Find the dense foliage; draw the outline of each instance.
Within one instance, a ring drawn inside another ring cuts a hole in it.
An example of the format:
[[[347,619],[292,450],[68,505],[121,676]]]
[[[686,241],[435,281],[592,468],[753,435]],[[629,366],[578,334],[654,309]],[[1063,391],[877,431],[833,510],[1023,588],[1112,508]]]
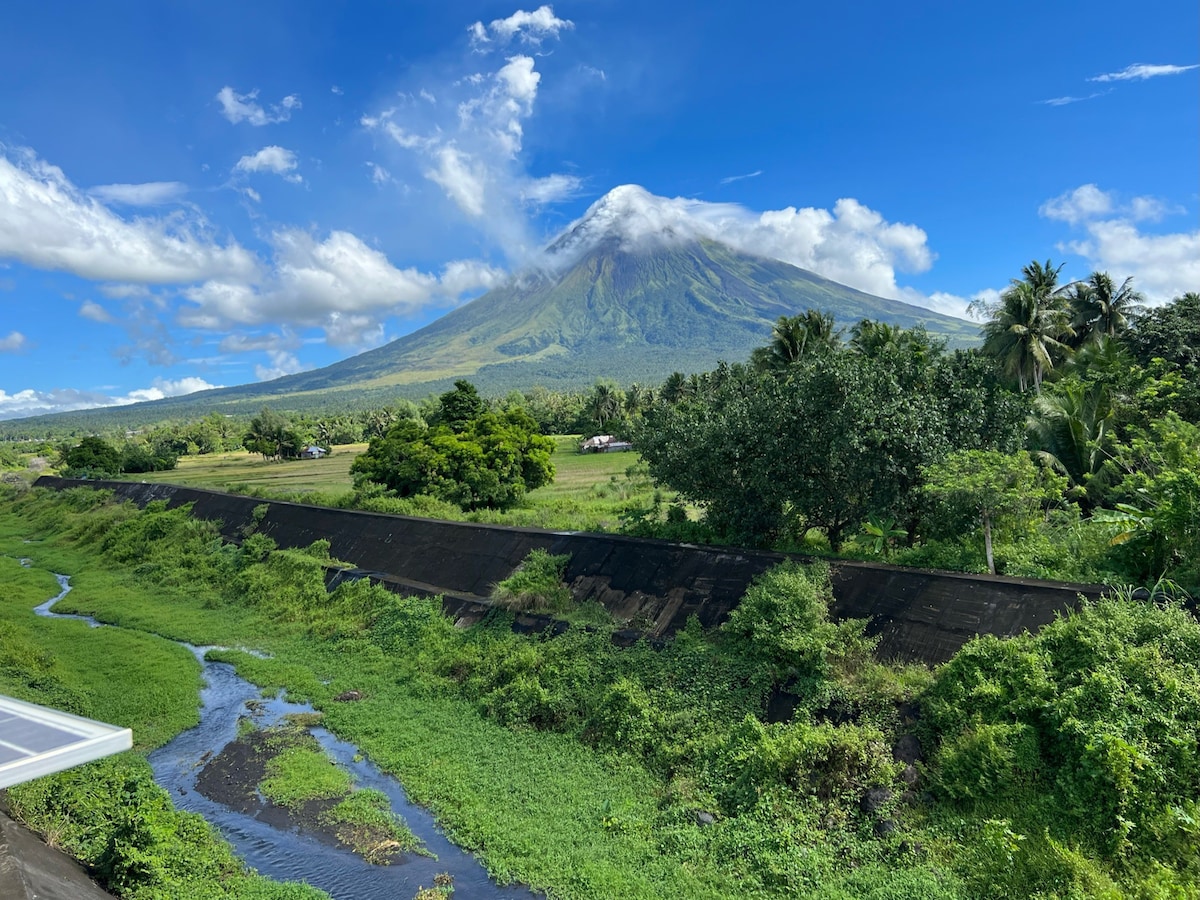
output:
[[[402,774],[412,795],[434,804],[457,835],[481,848],[493,869],[566,897],[813,897],[822,898],[1197,897],[1200,694],[1200,625],[1182,608],[1115,597],[1084,606],[1033,637],[976,640],[934,673],[879,665],[861,623],[830,620],[828,571],[789,565],[764,574],[724,626],[706,634],[694,623],[661,649],[614,646],[604,628],[572,629],[560,637],[514,634],[501,614],[471,629],[456,628],[436,600],[401,598],[361,581],[325,591],[326,547],[281,551],[253,533],[240,547],[221,545],[210,526],[156,503],[143,512],[33,490],[0,505],[0,536],[15,524],[70,551],[77,562],[120,581],[120,591],[87,593],[83,608],[112,621],[199,641],[269,647],[271,659],[224,652],[248,678],[307,697],[326,712],[326,724]],[[26,792],[31,810],[54,808],[61,828],[87,824],[83,797],[52,780]],[[145,829],[129,832],[128,849],[167,879],[173,847]],[[38,637],[32,634],[8,653],[36,657]],[[101,629],[63,647],[78,647],[126,629]],[[94,798],[122,790],[108,777],[97,777]],[[365,694],[361,703],[330,702],[350,686]],[[223,877],[205,864],[197,877]]]
[[[369,482],[384,486],[396,496],[430,495],[466,510],[485,508],[505,509],[518,503],[526,492],[551,482],[554,472],[550,457],[555,444],[540,434],[533,419],[519,407],[499,413],[489,411],[468,382],[460,381],[453,390],[442,395],[434,426],[415,420],[404,420],[391,427],[385,436],[371,440],[368,450],[353,463],[352,470],[360,486]]]

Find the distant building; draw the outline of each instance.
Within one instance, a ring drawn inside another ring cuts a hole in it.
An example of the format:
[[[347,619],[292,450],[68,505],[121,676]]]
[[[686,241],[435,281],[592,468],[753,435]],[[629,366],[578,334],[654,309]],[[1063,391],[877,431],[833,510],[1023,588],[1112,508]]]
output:
[[[625,451],[632,450],[633,446],[631,442],[618,440],[614,435],[599,435],[584,440],[580,446],[580,453],[595,453]]]
[[[329,452],[325,449],[314,445],[307,447],[301,452],[300,457],[302,459],[317,459],[321,458]]]

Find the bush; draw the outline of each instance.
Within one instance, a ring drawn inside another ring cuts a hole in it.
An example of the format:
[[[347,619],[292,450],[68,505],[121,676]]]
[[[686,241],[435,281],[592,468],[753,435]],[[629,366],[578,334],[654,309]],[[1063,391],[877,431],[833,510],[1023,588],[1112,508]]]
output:
[[[570,607],[573,601],[570,591],[563,583],[565,569],[570,559],[569,555],[552,555],[542,548],[534,548],[527,556],[510,577],[496,584],[493,590],[492,599],[505,608],[523,612],[566,612]]]

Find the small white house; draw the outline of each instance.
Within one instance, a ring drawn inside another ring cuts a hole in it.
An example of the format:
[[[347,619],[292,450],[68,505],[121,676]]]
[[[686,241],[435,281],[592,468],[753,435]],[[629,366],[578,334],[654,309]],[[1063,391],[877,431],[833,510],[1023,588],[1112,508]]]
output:
[[[320,459],[329,452],[325,449],[314,445],[305,448],[300,455],[300,459]]]

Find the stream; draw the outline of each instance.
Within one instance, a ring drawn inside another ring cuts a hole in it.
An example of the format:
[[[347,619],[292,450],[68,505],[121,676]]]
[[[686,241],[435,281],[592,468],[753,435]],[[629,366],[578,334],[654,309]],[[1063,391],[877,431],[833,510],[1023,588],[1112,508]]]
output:
[[[281,829],[207,799],[194,788],[203,763],[238,737],[238,719],[250,715],[260,729],[270,727],[290,714],[314,712],[311,705],[288,702],[281,697],[263,699],[259,688],[237,675],[233,665],[205,660],[205,653],[218,648],[177,642],[195,655],[204,669],[199,724],[148,755],[157,782],[170,792],[177,808],[201,814],[231,843],[241,858],[260,873],[280,881],[303,881],[328,892],[337,900],[409,900],[420,887],[432,887],[435,874],[446,872],[453,877],[456,897],[513,900],[542,896],[521,885],[500,886],[491,880],[478,858],[453,844],[441,831],[429,811],[410,802],[400,782],[363,758],[355,745],[341,740],[320,726],[310,730],[330,757],[352,774],[357,787],[380,790],[390,798],[393,809],[437,859],[409,853],[392,865],[372,865],[348,850],[323,843],[313,835]],[[104,625],[90,616],[54,613],[51,608],[71,591],[68,576],[56,574],[61,593],[34,608],[40,616],[81,620],[96,628]],[[21,565],[29,566],[32,561],[22,558]]]

